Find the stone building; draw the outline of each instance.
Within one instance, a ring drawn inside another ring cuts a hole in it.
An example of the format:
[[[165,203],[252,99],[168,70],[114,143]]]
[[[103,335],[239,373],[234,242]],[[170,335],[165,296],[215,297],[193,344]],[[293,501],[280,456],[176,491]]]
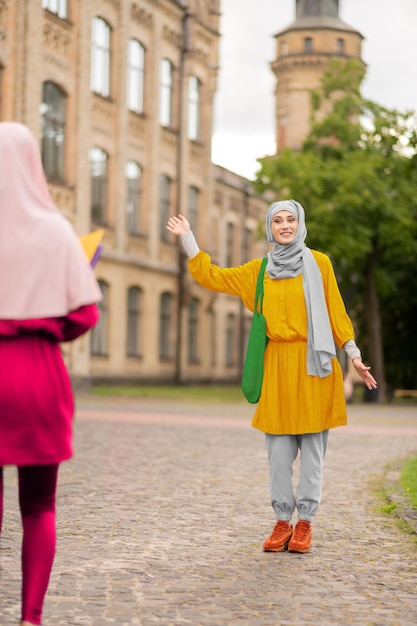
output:
[[[319,87],[321,77],[330,59],[353,58],[361,60],[361,52],[363,36],[339,18],[339,0],[296,0],[296,20],[276,34],[276,56],[271,66],[276,79],[275,101],[276,141],[277,153],[284,148],[299,149],[309,132],[310,114],[310,92]]]
[[[207,292],[190,280],[176,239],[165,228],[168,216],[180,212],[188,217],[199,242],[219,265],[238,264],[265,252],[257,249],[256,235],[260,216],[264,215],[266,201],[254,195],[245,179],[211,164],[212,115],[218,65],[219,25],[219,0],[93,0],[0,0],[0,119],[22,121],[39,137],[44,165],[53,199],[80,235],[99,227],[105,229],[104,252],[95,270],[103,292],[100,322],[93,332],[63,349],[73,380],[146,381],[236,380],[239,376],[249,313],[244,311],[238,299]]]
[[[176,241],[165,228],[168,216],[180,212],[188,217],[201,247],[221,266],[237,265],[266,252],[265,244],[257,238],[259,223],[264,217],[267,199],[256,196],[247,180],[211,162],[212,117],[218,66],[220,0],[0,0],[0,120],[15,120],[27,124],[39,138],[44,166],[53,199],[80,235],[99,227],[105,229],[104,252],[95,270],[103,291],[100,322],[92,333],[63,348],[73,381],[234,381],[239,379],[251,316],[236,298],[205,291],[188,277],[185,260]],[[340,55],[360,57],[361,35],[339,20],[337,0],[296,0],[296,20],[276,36],[277,56],[271,67],[277,78],[276,101],[277,150],[286,146],[298,148],[308,131],[308,92],[315,87],[328,59]]]

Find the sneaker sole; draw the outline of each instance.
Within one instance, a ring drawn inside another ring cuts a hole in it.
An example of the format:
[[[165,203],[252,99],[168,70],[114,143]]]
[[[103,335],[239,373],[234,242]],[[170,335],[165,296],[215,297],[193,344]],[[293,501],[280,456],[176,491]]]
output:
[[[268,552],[282,552],[288,549],[288,545],[289,541],[282,546],[283,547],[277,548],[263,548],[263,551]]]
[[[289,552],[298,553],[304,554],[310,552],[311,548],[312,547],[309,547],[305,549],[297,549],[288,547],[288,550]]]

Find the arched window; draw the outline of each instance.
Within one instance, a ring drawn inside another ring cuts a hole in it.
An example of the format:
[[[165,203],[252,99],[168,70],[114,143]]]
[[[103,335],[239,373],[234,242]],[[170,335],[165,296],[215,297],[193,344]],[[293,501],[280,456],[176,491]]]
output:
[[[127,161],[125,169],[125,173],[127,186],[126,207],[126,228],[129,233],[139,233],[139,227],[140,201],[141,193],[141,167],[134,161]]]
[[[313,40],[311,37],[308,37],[304,38],[304,52],[307,53],[312,53],[313,51]]]
[[[338,54],[343,55],[345,52],[345,40],[342,38],[337,38],[336,43],[337,52]]]
[[[92,38],[91,61],[91,89],[96,93],[107,98],[110,94],[110,69],[111,47],[110,49],[111,30],[109,25],[106,21],[99,17],[94,17],[92,23]]]
[[[91,332],[91,354],[95,356],[108,356],[108,342],[109,320],[109,293],[110,289],[108,284],[104,281],[100,280],[98,282],[102,292],[102,300],[97,304],[100,312],[100,317],[98,322]]]
[[[128,313],[127,324],[127,339],[126,350],[127,356],[134,357],[139,357],[141,354],[141,328],[142,306],[142,290],[137,287],[131,287],[128,291],[128,296],[127,309]]]
[[[64,19],[68,17],[68,5],[67,0],[42,0],[42,7],[57,15],[59,17]]]
[[[107,200],[108,178],[108,156],[105,151],[98,147],[94,147],[90,149],[89,155],[91,182],[91,213],[92,221],[100,225],[105,225],[107,216]]]
[[[189,303],[188,320],[188,359],[189,363],[197,363],[199,355],[198,352],[198,330],[199,310],[200,304],[198,298],[192,298]]]
[[[142,113],[144,106],[144,74],[145,50],[142,44],[138,41],[134,39],[130,39],[128,45],[127,76],[127,105],[129,109],[137,113]]]
[[[200,138],[200,121],[201,113],[200,115],[201,97],[200,98],[201,90],[201,81],[195,76],[189,76],[188,101],[188,138],[192,140],[196,140]]]
[[[161,64],[160,89],[160,124],[163,126],[171,126],[172,124],[173,89],[173,64],[167,59],[162,59]]]
[[[161,360],[171,360],[173,355],[172,345],[173,325],[173,298],[172,294],[166,292],[161,295],[160,302],[160,319],[159,342],[159,354]]]
[[[64,181],[65,177],[65,146],[66,124],[66,95],[58,86],[48,81],[43,83],[43,89],[41,111],[41,149],[43,166],[48,179],[60,181]]]

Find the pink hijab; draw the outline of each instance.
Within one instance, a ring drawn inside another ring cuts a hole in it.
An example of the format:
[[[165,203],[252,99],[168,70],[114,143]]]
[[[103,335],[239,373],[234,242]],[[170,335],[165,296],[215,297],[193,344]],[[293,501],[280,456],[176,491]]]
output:
[[[100,289],[76,234],[71,225],[55,207],[49,193],[36,138],[26,126],[13,122],[1,122],[0,127],[0,319],[28,319],[63,316],[81,306],[98,302],[101,298]]]

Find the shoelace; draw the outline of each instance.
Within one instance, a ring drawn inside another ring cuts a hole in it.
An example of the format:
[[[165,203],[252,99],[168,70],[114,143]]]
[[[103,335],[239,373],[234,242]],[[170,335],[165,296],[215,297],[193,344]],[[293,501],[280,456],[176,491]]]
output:
[[[310,531],[310,525],[304,524],[298,524],[295,529],[294,533],[293,538],[296,541],[305,541]]]
[[[271,538],[275,539],[287,532],[288,532],[289,526],[285,526],[282,524],[280,524],[278,523],[273,530]]]

